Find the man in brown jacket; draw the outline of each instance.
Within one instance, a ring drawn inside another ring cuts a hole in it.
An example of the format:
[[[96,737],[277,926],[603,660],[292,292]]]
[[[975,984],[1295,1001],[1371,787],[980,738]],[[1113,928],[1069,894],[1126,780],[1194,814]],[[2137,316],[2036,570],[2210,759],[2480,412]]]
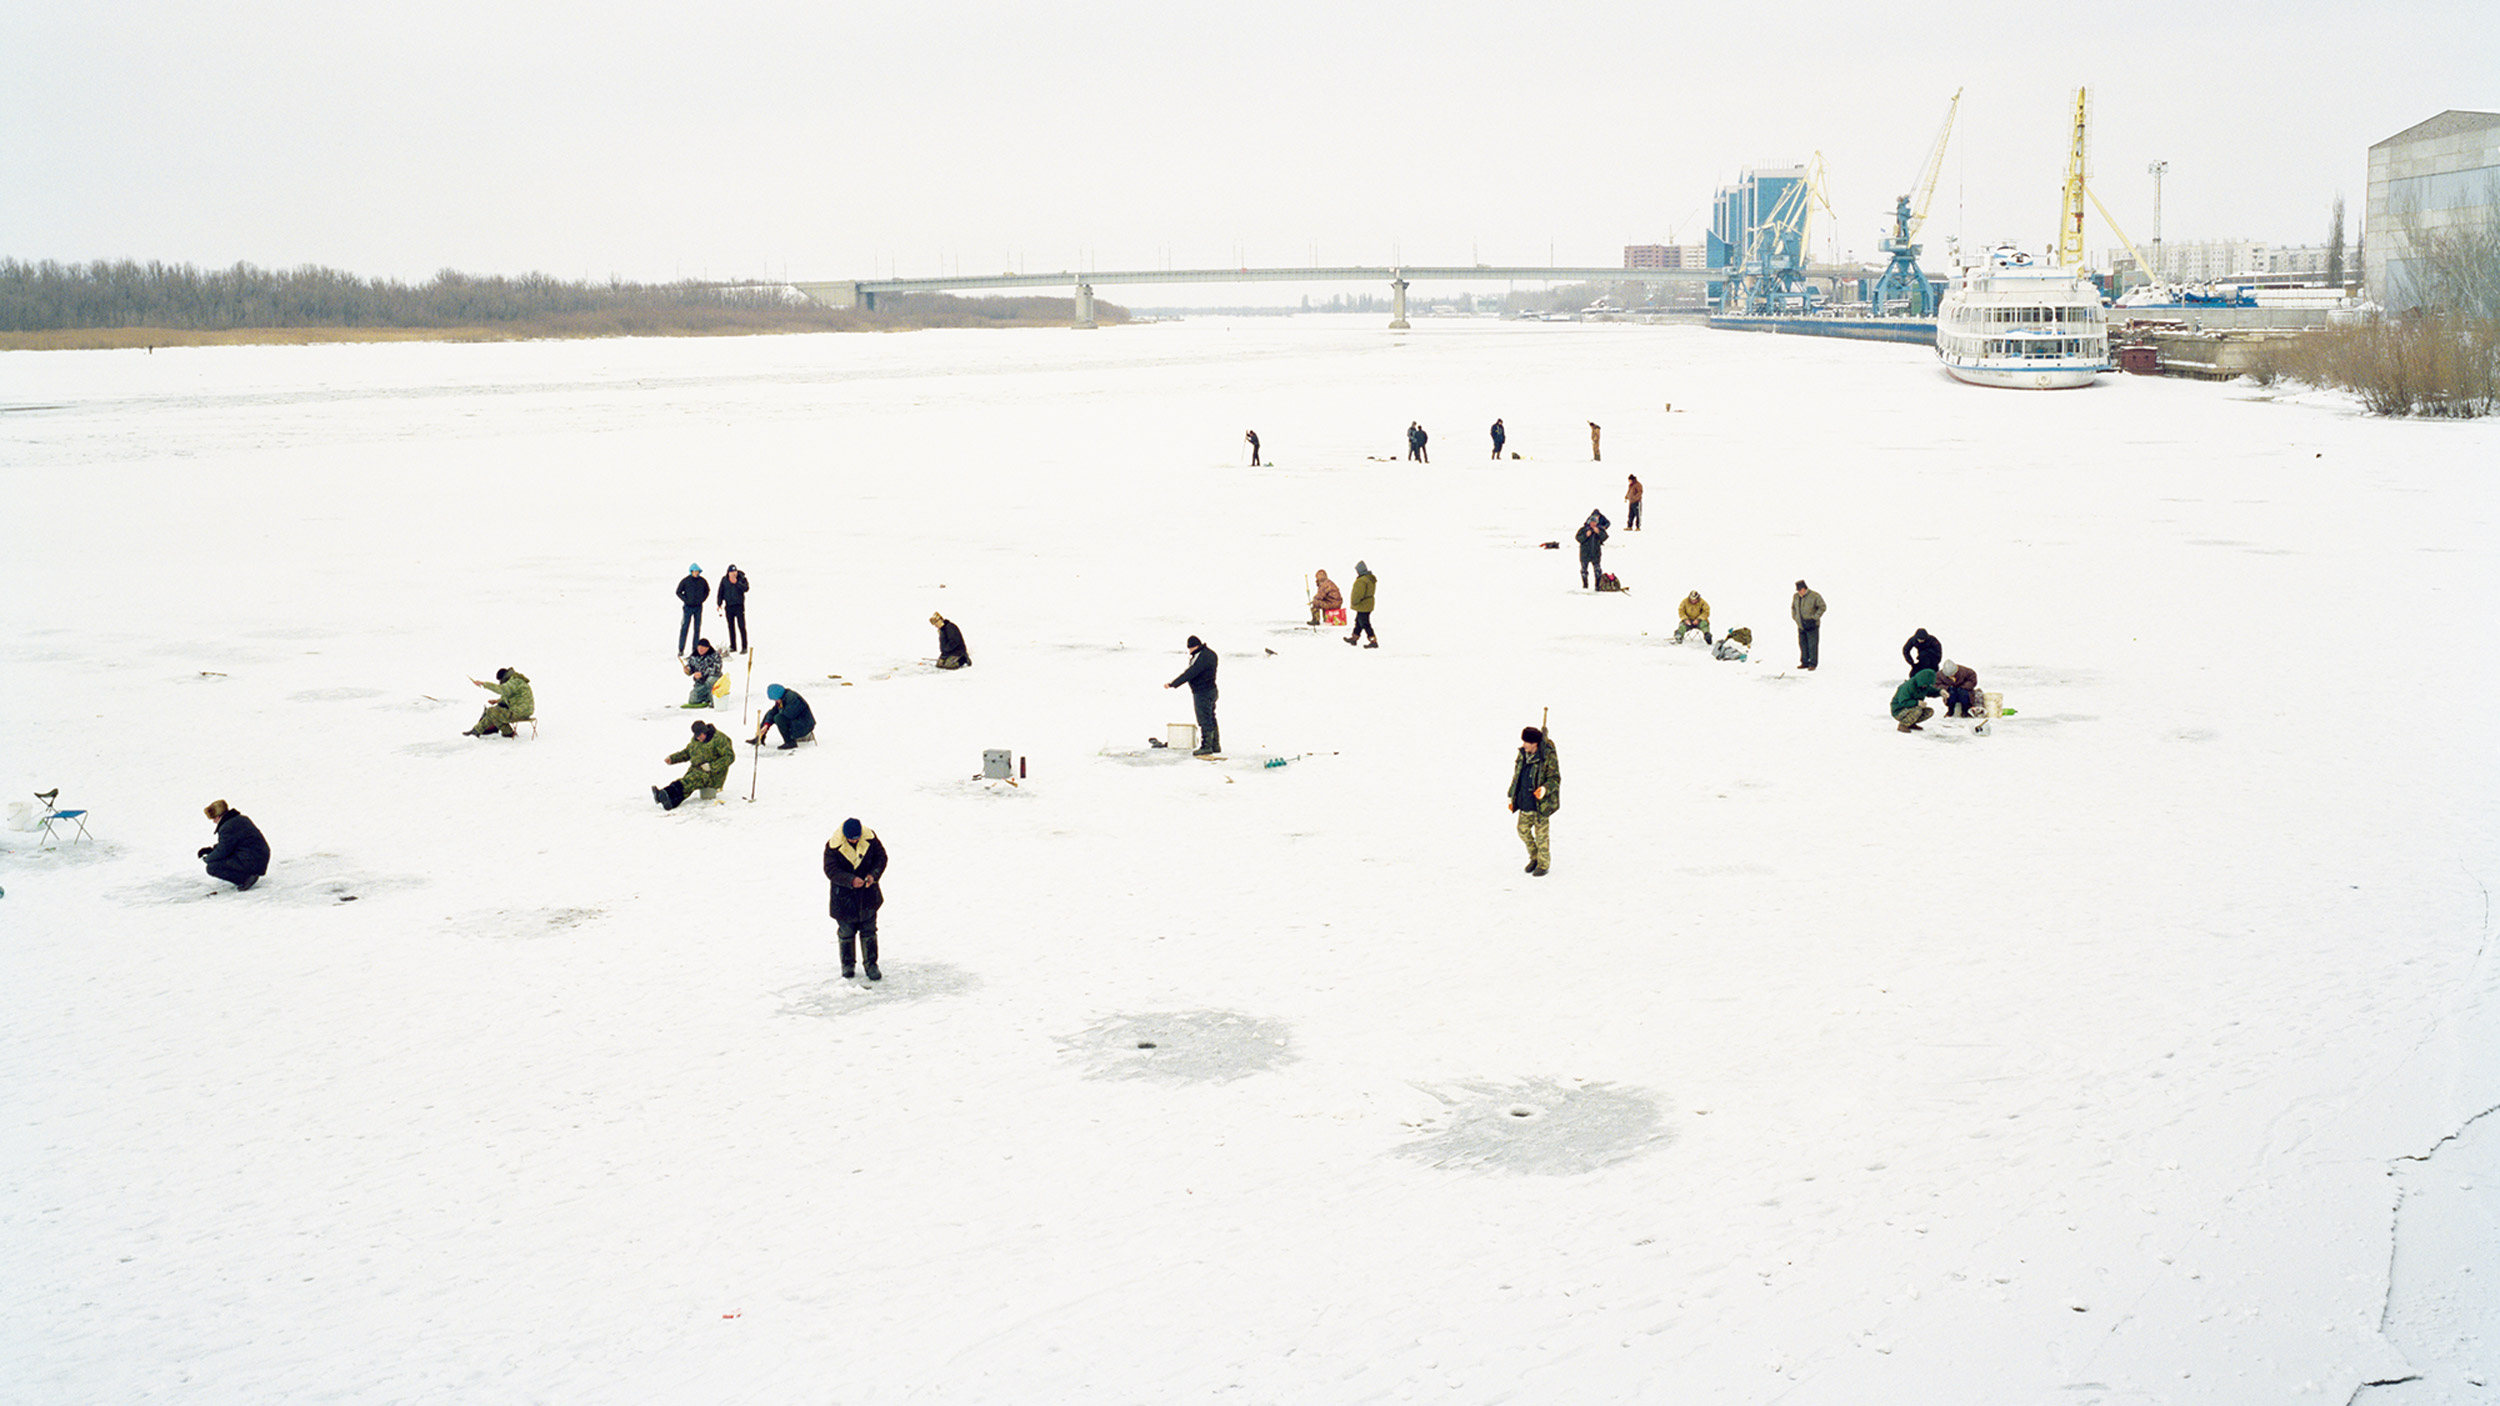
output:
[[[1819,593],[1810,589],[1806,581],[1796,580],[1791,612],[1797,629],[1801,671],[1814,671],[1818,666],[1820,621],[1825,612],[1825,600]]]
[[[1627,518],[1626,527],[1628,531],[1640,531],[1641,507],[1644,494],[1643,486],[1636,475],[1628,475],[1625,499],[1627,506]]]
[[[1340,587],[1330,579],[1324,569],[1316,570],[1316,586],[1310,602],[1310,623],[1315,626],[1325,623],[1328,613],[1342,611],[1344,602]]]

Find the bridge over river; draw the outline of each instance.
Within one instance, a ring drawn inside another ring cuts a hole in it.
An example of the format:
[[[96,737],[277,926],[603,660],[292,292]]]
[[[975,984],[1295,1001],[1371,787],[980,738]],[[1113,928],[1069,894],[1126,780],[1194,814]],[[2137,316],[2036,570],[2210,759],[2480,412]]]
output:
[[[1475,265],[1460,266],[1365,266],[1056,272],[793,283],[806,296],[828,306],[873,309],[879,295],[1015,289],[1075,289],[1074,327],[1095,328],[1094,293],[1096,286],[1142,284],[1228,284],[1274,282],[1300,283],[1342,281],[1385,283],[1392,289],[1392,329],[1407,329],[1406,291],[1412,281],[1452,282],[1641,283],[1651,288],[1725,281],[1727,270]]]

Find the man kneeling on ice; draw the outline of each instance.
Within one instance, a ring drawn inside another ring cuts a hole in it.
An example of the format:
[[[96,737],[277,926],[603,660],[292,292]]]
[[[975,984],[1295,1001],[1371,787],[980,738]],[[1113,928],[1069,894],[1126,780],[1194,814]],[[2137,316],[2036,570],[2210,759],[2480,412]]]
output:
[[[197,851],[210,877],[232,883],[239,890],[249,890],[268,870],[271,852],[263,835],[250,819],[220,798],[204,808],[204,814],[216,825],[215,845]]]
[[[687,747],[667,755],[666,763],[688,763],[688,769],[678,781],[652,788],[653,797],[664,809],[673,810],[683,803],[690,791],[700,796],[720,790],[736,757],[734,743],[706,720],[691,724],[692,739]]]
[[[1921,724],[1934,715],[1934,709],[1921,701],[1938,695],[1937,675],[1935,669],[1921,669],[1904,681],[1896,690],[1891,702],[1891,711],[1900,732],[1923,730]]]
[[[811,709],[802,695],[777,683],[768,685],[767,695],[772,704],[763,714],[753,742],[760,746],[769,730],[778,726],[782,738],[776,750],[789,750],[812,735],[816,724]]]
[[[1948,659],[1940,663],[1937,670],[1937,682],[1944,691],[1946,717],[1972,717],[1982,706],[1979,683],[1975,670]]]
[[[528,677],[511,668],[499,668],[493,682],[471,678],[472,683],[496,695],[496,701],[484,708],[479,721],[463,735],[482,736],[493,734],[508,738],[516,737],[513,723],[534,720],[534,698]]]
[[[929,622],[938,629],[938,643],[940,654],[937,663],[937,668],[951,670],[969,666],[971,662],[962,632],[956,624],[948,620],[940,613],[933,612]]]

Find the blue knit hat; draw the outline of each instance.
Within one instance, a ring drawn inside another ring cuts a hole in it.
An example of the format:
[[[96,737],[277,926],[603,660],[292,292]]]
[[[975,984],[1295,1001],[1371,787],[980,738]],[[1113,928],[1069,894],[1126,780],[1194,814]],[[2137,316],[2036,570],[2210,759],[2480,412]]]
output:
[[[688,570],[690,574],[699,574],[703,571],[699,564],[690,563]]]
[[[849,818],[844,821],[842,827],[842,833],[845,839],[854,841],[860,838],[864,828],[857,818]]]
[[[782,685],[776,683],[768,685],[767,692],[768,699],[778,701],[782,699],[786,690]]]

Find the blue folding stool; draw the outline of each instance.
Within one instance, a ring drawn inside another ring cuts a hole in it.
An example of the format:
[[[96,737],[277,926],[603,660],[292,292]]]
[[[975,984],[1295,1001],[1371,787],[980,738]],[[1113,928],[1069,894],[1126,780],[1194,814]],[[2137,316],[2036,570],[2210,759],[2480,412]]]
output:
[[[57,808],[58,787],[50,791],[34,794],[36,799],[44,805],[45,810],[38,827],[43,838],[39,847],[48,846],[57,836],[54,827],[59,822],[69,822],[75,826],[73,841],[92,840],[86,829],[84,818],[89,812],[85,808],[64,810]]]

